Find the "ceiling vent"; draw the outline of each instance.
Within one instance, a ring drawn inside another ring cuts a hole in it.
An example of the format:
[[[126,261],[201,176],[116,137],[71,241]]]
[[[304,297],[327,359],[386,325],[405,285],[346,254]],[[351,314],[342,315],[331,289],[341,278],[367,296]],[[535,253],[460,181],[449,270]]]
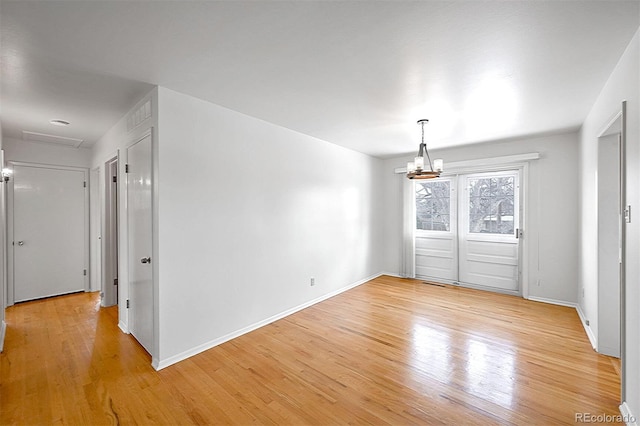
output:
[[[131,131],[140,125],[145,121],[150,118],[152,113],[151,108],[151,101],[149,100],[138,108],[129,114],[127,118],[127,131],[129,132]]]
[[[45,143],[52,144],[61,145],[69,147],[79,148],[84,141],[83,139],[72,138],[33,132],[27,131],[23,131],[23,140],[31,142]]]

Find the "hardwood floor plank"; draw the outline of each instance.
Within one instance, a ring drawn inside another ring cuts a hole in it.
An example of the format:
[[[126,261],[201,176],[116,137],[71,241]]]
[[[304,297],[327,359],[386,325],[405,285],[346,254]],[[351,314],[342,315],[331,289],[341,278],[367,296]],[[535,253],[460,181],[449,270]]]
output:
[[[575,413],[618,414],[620,377],[619,361],[594,353],[574,309],[528,301],[515,297],[450,286],[434,286],[411,280],[383,276],[158,372],[152,370],[150,357],[131,336],[121,333],[117,325],[117,308],[100,309],[97,294],[82,293],[20,304],[8,309],[5,352],[0,355],[0,424],[91,424],[102,425],[129,424],[320,424],[458,424],[575,424]]]

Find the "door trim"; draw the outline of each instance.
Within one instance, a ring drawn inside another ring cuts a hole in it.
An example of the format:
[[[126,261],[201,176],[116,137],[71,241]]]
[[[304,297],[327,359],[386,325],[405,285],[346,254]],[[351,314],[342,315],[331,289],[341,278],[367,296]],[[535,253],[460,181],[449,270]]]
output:
[[[86,183],[84,194],[84,256],[84,265],[87,273],[84,277],[84,291],[89,293],[90,289],[89,285],[91,273],[90,268],[90,223],[89,210],[90,206],[89,201],[89,168],[36,163],[16,161],[8,161],[7,163],[12,170],[15,166],[74,171],[82,172]],[[8,246],[7,255],[7,306],[15,305],[15,279],[14,248],[13,244],[14,238],[14,178],[9,180],[7,187],[7,248]]]
[[[627,371],[626,356],[626,233],[627,229],[626,220],[621,220],[621,242],[620,289],[620,334],[621,378],[621,401],[626,405],[626,383],[625,376]],[[626,144],[627,132],[626,128],[627,114],[627,101],[623,101],[621,108],[621,116],[622,122],[620,136],[620,202],[623,209],[626,209],[627,203],[627,199],[626,194],[627,188],[626,149]]]

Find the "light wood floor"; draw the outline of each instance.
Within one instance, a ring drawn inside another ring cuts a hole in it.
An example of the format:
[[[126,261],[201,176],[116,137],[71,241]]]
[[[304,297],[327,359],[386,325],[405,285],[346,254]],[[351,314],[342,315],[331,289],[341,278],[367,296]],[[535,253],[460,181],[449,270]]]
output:
[[[527,301],[519,298],[459,288],[424,285],[418,281],[382,277],[156,373],[148,356],[132,337],[118,331],[114,309],[99,309],[97,294],[79,294],[20,304],[7,310],[8,328],[4,353],[0,357],[0,424],[321,424],[457,424],[573,424],[577,413],[618,415],[619,379],[611,359],[593,352],[574,309]]]

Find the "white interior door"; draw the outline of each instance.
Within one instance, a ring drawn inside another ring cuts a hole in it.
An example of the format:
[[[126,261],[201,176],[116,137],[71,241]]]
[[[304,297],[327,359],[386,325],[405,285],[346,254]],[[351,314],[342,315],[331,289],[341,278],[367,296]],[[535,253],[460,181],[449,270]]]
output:
[[[463,174],[462,175],[415,182],[416,225],[415,240],[416,277],[423,279],[483,288],[512,293],[519,293],[519,240],[515,232],[519,225],[520,192],[518,171]]]
[[[14,165],[13,187],[14,269],[14,302],[24,301],[85,290],[86,270],[85,258],[86,250],[86,192],[84,171],[52,168],[36,166]]]
[[[129,280],[129,316],[131,333],[149,353],[152,353],[153,337],[153,283],[151,262],[152,242],[152,137],[148,135],[127,149],[127,162],[128,166],[127,181],[128,246]]]
[[[513,292],[519,292],[519,239],[515,232],[519,226],[519,180],[517,171],[484,173],[462,176],[461,209],[459,232],[459,282],[466,284]]]

